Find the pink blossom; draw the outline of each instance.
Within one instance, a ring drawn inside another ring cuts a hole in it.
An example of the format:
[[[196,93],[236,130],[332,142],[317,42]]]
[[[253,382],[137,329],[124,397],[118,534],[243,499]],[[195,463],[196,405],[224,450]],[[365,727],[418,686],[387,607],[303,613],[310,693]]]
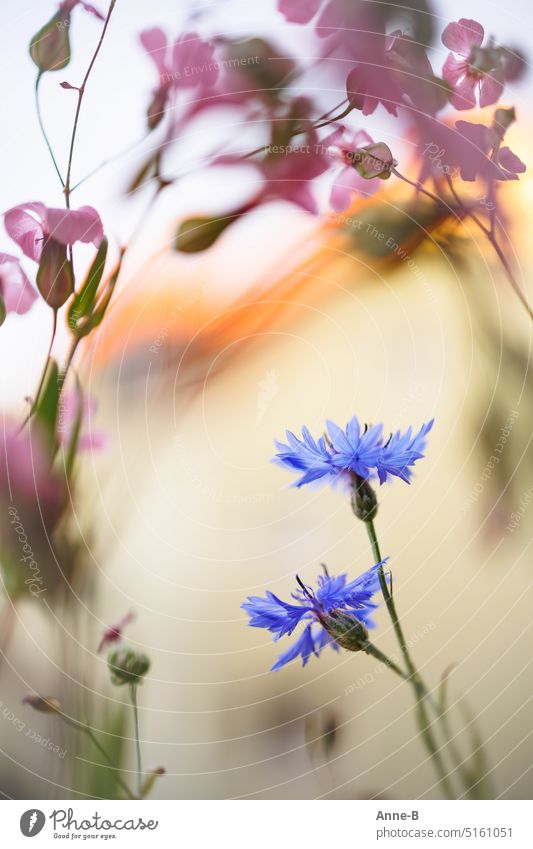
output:
[[[106,446],[108,441],[107,435],[104,431],[92,426],[92,419],[96,410],[96,403],[90,395],[84,394],[80,399],[80,393],[75,390],[67,390],[62,393],[59,406],[58,423],[58,438],[63,447],[68,449],[73,436],[79,412],[79,406],[81,402],[80,428],[77,441],[77,450],[82,452],[103,450]]]
[[[328,147],[328,151],[332,159],[340,165],[336,172],[330,196],[330,206],[337,211],[343,211],[349,206],[352,200],[352,194],[357,193],[367,197],[379,189],[381,182],[379,178],[366,179],[359,174],[353,163],[353,154],[360,150],[364,145],[372,143],[372,138],[363,130],[355,132],[350,132],[341,127],[324,140],[323,144]]]
[[[523,162],[507,147],[500,147],[501,137],[493,127],[458,120],[453,127],[421,115],[417,115],[415,120],[422,163],[422,169],[418,179],[422,182],[431,174],[451,175],[455,169],[459,170],[462,180],[473,181],[479,176],[491,181],[517,180],[519,174],[527,170]]]
[[[31,285],[18,259],[10,254],[0,253],[0,292],[6,311],[21,314],[28,312],[38,296],[36,292]]]
[[[497,102],[503,91],[505,75],[504,57],[500,48],[496,48],[492,39],[483,48],[484,30],[482,25],[473,20],[463,18],[456,22],[448,24],[442,35],[443,44],[451,51],[443,65],[443,76],[453,87],[454,91],[451,101],[454,107],[461,110],[472,108],[476,105],[476,92],[479,98],[479,105],[483,107]]]
[[[29,202],[13,207],[4,214],[5,227],[9,235],[19,246],[24,254],[36,262],[40,261],[45,241],[52,239],[64,246],[73,244],[78,241],[86,243],[92,242],[98,248],[103,238],[103,229],[100,217],[92,206],[84,206],[75,211],[62,208],[49,208],[40,202]]]
[[[306,24],[315,16],[321,4],[322,0],[278,0],[278,9],[283,14],[287,21],[300,24]]]
[[[159,76],[159,82],[153,93],[151,103],[148,110],[148,120],[150,128],[157,126],[165,111],[171,91],[175,89],[198,89],[202,91],[209,90],[215,83],[219,73],[218,66],[214,59],[214,47],[195,33],[182,34],[171,46],[165,33],[159,27],[143,31],[140,35],[141,43],[155,65]]]
[[[116,624],[109,627],[104,631],[100,644],[97,651],[99,654],[107,645],[111,645],[122,640],[122,630],[136,618],[132,612],[129,612],[121,618]]]
[[[28,536],[33,532],[37,535],[45,529],[48,533],[52,531],[66,504],[67,494],[64,481],[53,471],[50,456],[44,435],[35,423],[21,431],[19,425],[5,419],[0,421],[0,504],[4,517],[6,509],[12,525],[17,515],[26,529]],[[1,526],[3,535],[5,522],[3,518]]]

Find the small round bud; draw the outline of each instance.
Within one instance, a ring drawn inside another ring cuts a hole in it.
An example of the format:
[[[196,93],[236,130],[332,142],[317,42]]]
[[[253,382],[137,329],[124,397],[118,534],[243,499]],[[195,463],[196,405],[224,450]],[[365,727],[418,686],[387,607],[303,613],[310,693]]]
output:
[[[111,675],[112,683],[118,686],[126,684],[137,684],[140,680],[147,672],[150,666],[150,661],[146,655],[136,652],[132,647],[123,647],[111,651],[108,656],[108,665]]]
[[[366,626],[352,614],[343,611],[335,610],[325,616],[321,621],[326,630],[339,646],[349,651],[357,651],[364,650],[368,641],[368,632]]]
[[[366,522],[373,521],[377,514],[378,508],[377,496],[368,481],[358,476],[354,476],[352,487],[352,491],[351,502],[353,511],[357,518]]]

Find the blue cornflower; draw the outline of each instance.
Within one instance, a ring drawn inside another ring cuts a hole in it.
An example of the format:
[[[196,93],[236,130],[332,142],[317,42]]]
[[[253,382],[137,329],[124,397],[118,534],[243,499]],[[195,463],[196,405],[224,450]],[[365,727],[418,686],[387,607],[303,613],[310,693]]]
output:
[[[411,427],[404,433],[397,431],[386,440],[383,436],[383,424],[362,428],[354,415],[344,430],[331,421],[327,422],[328,437],[324,436],[315,441],[307,428],[302,428],[302,440],[289,431],[286,432],[288,444],[276,442],[278,451],[274,461],[304,474],[294,483],[298,487],[324,477],[355,476],[367,481],[377,476],[381,485],[391,476],[397,476],[409,484],[412,473],[411,466],[424,455],[427,434],[433,426],[434,420],[426,422],[415,435]]]
[[[297,578],[299,586],[291,596],[297,604],[287,603],[268,590],[265,597],[251,596],[242,606],[250,617],[249,626],[266,628],[273,634],[275,642],[283,636],[291,634],[300,622],[305,622],[305,627],[294,643],[281,655],[271,669],[277,670],[300,655],[304,667],[313,653],[317,658],[325,646],[329,645],[338,652],[340,646],[350,650],[363,650],[367,641],[367,629],[375,627],[370,614],[379,606],[371,599],[379,589],[378,567],[384,565],[382,561],[348,584],[346,573],[335,577],[326,573],[319,576],[315,590],[304,584]]]

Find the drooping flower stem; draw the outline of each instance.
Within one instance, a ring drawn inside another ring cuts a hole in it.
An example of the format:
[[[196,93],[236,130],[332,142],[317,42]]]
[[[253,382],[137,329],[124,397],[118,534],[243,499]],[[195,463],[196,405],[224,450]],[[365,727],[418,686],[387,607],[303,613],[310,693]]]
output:
[[[132,683],[130,686],[130,696],[133,709],[134,723],[134,732],[136,747],[137,769],[138,792],[140,797],[142,794],[142,772],[141,755],[139,731],[137,696],[137,683]]]
[[[427,708],[428,691],[411,657],[399,619],[396,609],[392,593],[387,583],[382,564],[378,569],[378,577],[387,609],[392,622],[405,663],[409,674],[403,676],[413,689],[416,701],[416,711],[418,728],[424,743],[435,766],[443,792],[447,798],[455,798],[448,771],[443,759],[441,749],[435,737],[432,727],[434,723],[430,718]],[[381,564],[382,558],[373,519],[369,518],[365,522],[375,561]]]

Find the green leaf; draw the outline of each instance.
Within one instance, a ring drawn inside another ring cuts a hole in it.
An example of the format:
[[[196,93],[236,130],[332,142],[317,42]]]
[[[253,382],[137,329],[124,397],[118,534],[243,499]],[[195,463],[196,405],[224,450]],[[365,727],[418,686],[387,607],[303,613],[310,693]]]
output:
[[[77,382],[77,405],[75,418],[67,451],[65,466],[67,478],[71,478],[74,465],[81,428],[83,412],[83,394],[78,380]]]
[[[4,322],[5,320],[7,315],[7,311],[6,309],[4,300],[0,291],[0,327]]]
[[[71,330],[76,331],[79,321],[91,313],[95,301],[98,288],[103,274],[107,256],[108,248],[108,241],[105,236],[102,241],[82,287],[72,300],[68,312],[68,323]]]
[[[213,245],[219,237],[232,223],[235,219],[235,215],[220,217],[196,217],[185,220],[180,226],[176,235],[175,244],[175,249],[181,252],[190,253],[194,253],[204,251]]]
[[[62,381],[60,380],[58,366],[55,360],[50,359],[47,369],[44,385],[35,412],[35,419],[40,425],[44,435],[47,440],[51,453],[55,453],[57,442],[56,430],[58,417],[59,406],[59,402],[62,386]]]
[[[107,281],[105,290],[96,305],[91,306],[92,311],[78,321],[74,329],[71,325],[71,329],[80,340],[101,324],[113,294],[120,270],[125,249],[123,248],[120,254],[119,260],[113,272]]]

